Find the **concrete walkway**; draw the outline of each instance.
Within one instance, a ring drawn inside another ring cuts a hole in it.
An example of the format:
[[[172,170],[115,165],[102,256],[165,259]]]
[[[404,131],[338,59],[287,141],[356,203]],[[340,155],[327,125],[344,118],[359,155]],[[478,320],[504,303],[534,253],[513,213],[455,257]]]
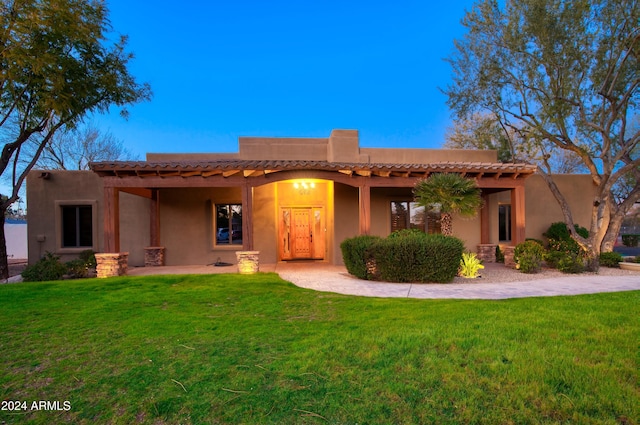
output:
[[[364,281],[349,275],[344,267],[322,264],[296,263],[260,264],[260,272],[276,272],[285,280],[289,281],[300,287],[320,291],[359,296],[395,298],[444,299],[500,299],[583,294],[640,290],[640,274],[630,274],[615,276],[594,275],[590,274],[513,282],[485,283],[475,280],[465,283],[437,284],[408,284]],[[207,266],[177,266],[175,267],[141,268],[130,269],[128,275],[171,274],[236,273],[236,266],[221,267]]]

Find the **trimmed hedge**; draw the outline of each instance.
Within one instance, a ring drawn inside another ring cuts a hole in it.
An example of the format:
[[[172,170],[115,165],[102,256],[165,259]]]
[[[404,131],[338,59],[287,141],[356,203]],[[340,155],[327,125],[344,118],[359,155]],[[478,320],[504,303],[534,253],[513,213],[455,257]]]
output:
[[[365,279],[395,282],[430,282],[443,283],[452,281],[457,274],[464,247],[463,242],[458,238],[439,235],[433,235],[412,231],[395,232],[385,239],[379,238],[375,240],[362,236],[345,240],[341,245],[344,260],[348,271],[355,276]],[[370,269],[374,264],[375,272]]]
[[[604,252],[600,254],[599,261],[601,266],[612,268],[619,268],[619,263],[623,261],[623,258],[621,254],[616,252]]]
[[[369,279],[367,264],[371,259],[368,253],[369,248],[375,243],[382,239],[377,236],[363,235],[347,239],[344,240],[340,245],[343,257],[343,261],[349,273],[361,279]]]

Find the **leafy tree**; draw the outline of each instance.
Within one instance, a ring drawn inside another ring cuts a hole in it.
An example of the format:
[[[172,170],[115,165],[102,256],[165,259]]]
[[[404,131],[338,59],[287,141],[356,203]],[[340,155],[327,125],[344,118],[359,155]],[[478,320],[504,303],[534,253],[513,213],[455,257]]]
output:
[[[0,5],[0,132],[4,143],[0,156],[0,176],[11,179],[12,191],[0,204],[1,216],[18,197],[19,190],[26,176],[59,129],[67,126],[72,128],[89,113],[107,111],[111,105],[122,107],[151,98],[149,85],[137,83],[126,68],[133,55],[125,51],[127,37],[121,37],[116,43],[109,43],[107,36],[110,30],[105,3],[99,0],[4,0]],[[6,245],[3,222],[0,222],[0,278],[7,278]],[[36,149],[31,153],[25,146],[26,142],[35,143]],[[126,117],[126,109],[121,113]]]
[[[587,171],[580,159],[574,152],[566,150],[556,151],[552,157],[545,157],[544,152],[536,151],[536,145],[524,140],[526,133],[520,129],[516,130],[510,127],[505,126],[498,117],[492,114],[475,113],[464,119],[458,119],[451,128],[447,129],[445,148],[454,149],[467,149],[496,150],[499,162],[526,162],[540,164],[540,158],[546,158],[550,167],[551,172],[559,174],[578,173],[583,173]]]
[[[531,144],[540,165],[539,170],[560,206],[573,238],[589,252],[595,269],[600,251],[611,251],[626,212],[640,199],[640,158],[638,151],[640,132],[629,125],[638,109],[640,78],[640,31],[638,25],[640,11],[639,0],[526,0],[499,2],[495,0],[482,0],[462,20],[468,31],[462,40],[456,40],[454,53],[448,59],[453,69],[453,83],[444,90],[448,97],[448,104],[457,118],[463,119],[479,112],[494,114],[503,126],[519,133],[518,144]],[[582,165],[590,174],[597,188],[593,197],[589,237],[585,238],[575,232],[571,209],[552,177],[552,158],[566,150],[580,158]],[[617,189],[624,180],[631,184],[623,198],[616,198]]]
[[[478,210],[482,205],[481,191],[476,185],[475,181],[461,176],[460,174],[452,173],[437,173],[417,182],[414,188],[414,194],[416,201],[419,205],[424,206],[426,210],[439,211],[441,215],[441,230],[443,235],[449,236],[453,235],[452,222],[452,214],[457,214],[470,217],[475,216]]]
[[[114,137],[110,132],[104,133],[90,124],[79,128],[65,128],[55,134],[50,143],[46,145],[39,158],[35,167],[45,169],[76,170],[89,170],[89,163],[99,161],[132,159],[133,155],[129,150],[125,148],[122,142]]]

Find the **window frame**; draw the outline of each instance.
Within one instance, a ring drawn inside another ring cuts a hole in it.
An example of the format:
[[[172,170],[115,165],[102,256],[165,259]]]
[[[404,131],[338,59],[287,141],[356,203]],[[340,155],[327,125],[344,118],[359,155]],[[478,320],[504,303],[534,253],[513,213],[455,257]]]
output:
[[[212,202],[212,236],[214,249],[229,249],[236,250],[242,247],[244,243],[242,231],[243,231],[243,206],[241,202]],[[218,207],[228,207],[228,213],[231,217],[231,225],[227,224],[227,227],[218,226]],[[239,224],[233,225],[233,207],[239,207],[240,211],[240,220]],[[220,242],[218,237],[219,229],[227,229],[228,237],[227,242]],[[241,235],[239,239],[235,239],[234,243],[233,233],[239,231]]]
[[[507,203],[502,203],[498,205],[498,241],[501,243],[507,243],[512,241],[512,233],[511,219],[512,208],[511,204]],[[501,219],[503,214],[502,210],[505,209],[504,218],[505,216],[504,224]],[[501,238],[503,231],[502,226],[504,225],[504,233],[506,237],[505,239]]]
[[[99,238],[98,215],[97,201],[93,200],[62,200],[60,201],[55,201],[55,221],[56,243],[56,253],[63,254],[77,254],[87,250],[99,251]],[[64,246],[63,209],[70,207],[91,207],[91,245],[85,246]]]

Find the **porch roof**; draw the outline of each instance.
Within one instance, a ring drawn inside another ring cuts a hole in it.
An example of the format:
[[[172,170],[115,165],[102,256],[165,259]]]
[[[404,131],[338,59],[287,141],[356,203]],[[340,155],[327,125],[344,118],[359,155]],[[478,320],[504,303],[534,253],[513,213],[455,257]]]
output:
[[[334,171],[345,175],[364,176],[422,178],[434,173],[460,173],[471,178],[500,178],[523,179],[535,173],[537,166],[521,163],[445,162],[422,164],[355,163],[305,160],[252,160],[224,159],[222,160],[165,162],[131,161],[96,162],[90,164],[90,168],[102,177],[207,177],[218,176],[227,177],[239,175],[249,178],[281,171],[310,170],[325,171]]]

